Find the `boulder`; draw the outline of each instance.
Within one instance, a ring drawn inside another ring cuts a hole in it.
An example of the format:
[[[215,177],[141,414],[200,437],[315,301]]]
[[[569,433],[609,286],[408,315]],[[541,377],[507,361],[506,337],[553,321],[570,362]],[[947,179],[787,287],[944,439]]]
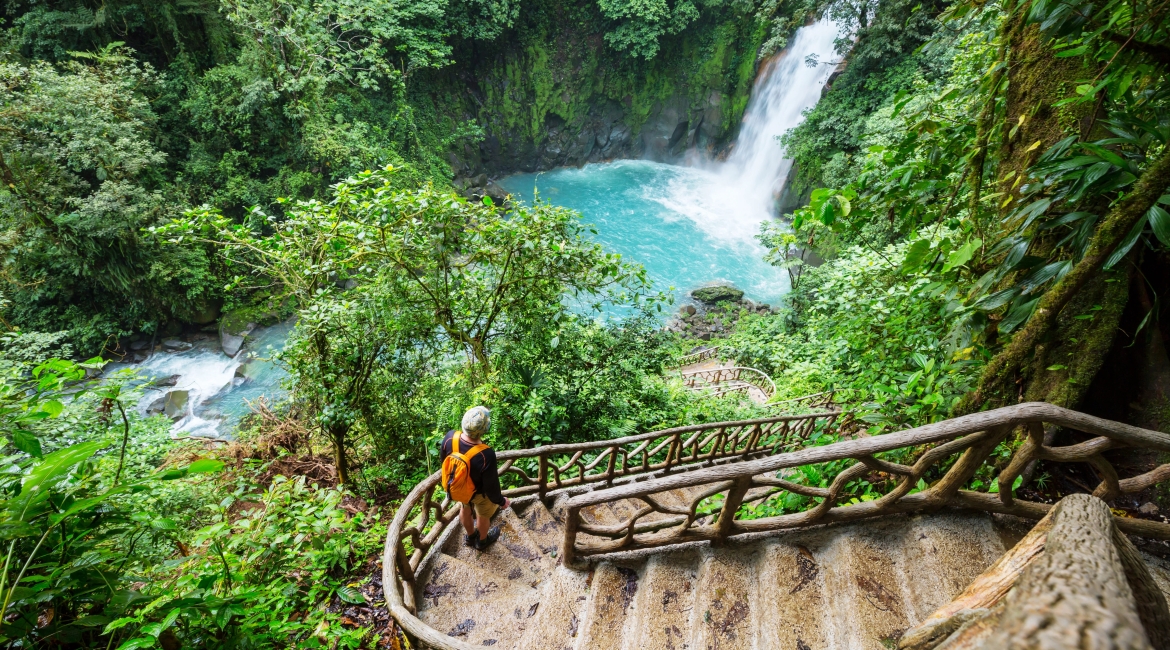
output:
[[[177,338],[170,338],[162,340],[162,345],[163,349],[169,352],[175,352],[187,350],[191,348],[192,344],[188,343]]]
[[[157,415],[164,412],[167,396],[165,395],[161,395],[147,406],[146,413],[149,416]]]
[[[189,392],[185,390],[170,390],[164,398],[163,411],[166,415],[174,420],[179,420],[186,416],[188,411]]]
[[[693,298],[707,304],[714,304],[725,301],[736,302],[740,301],[744,295],[744,291],[729,286],[721,285],[719,286],[703,287],[692,291],[691,294]]]
[[[242,326],[234,325],[225,318],[221,323],[220,332],[221,347],[227,356],[234,357],[239,352],[243,345],[246,338],[256,327],[256,323],[252,322],[248,322]]]
[[[143,339],[132,342],[129,347],[133,351],[140,351],[144,350],[149,347],[150,341],[146,339]]]
[[[680,308],[679,312],[687,316],[694,316],[697,310],[694,306],[689,304],[688,305],[684,305]]]
[[[172,387],[176,385],[180,377],[177,373],[166,377],[160,378],[154,382],[156,386],[163,387]]]
[[[1160,511],[1159,507],[1155,504],[1151,502],[1147,502],[1138,509],[1141,514],[1149,516],[1154,516],[1158,515]]]
[[[195,306],[195,310],[191,319],[192,324],[205,325],[215,322],[220,317],[221,311],[221,305],[220,301],[200,300]]]

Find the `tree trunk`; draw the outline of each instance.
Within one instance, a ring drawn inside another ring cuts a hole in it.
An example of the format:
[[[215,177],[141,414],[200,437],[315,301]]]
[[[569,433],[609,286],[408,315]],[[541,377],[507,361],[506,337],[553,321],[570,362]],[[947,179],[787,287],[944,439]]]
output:
[[[983,648],[1039,649],[1044,648],[1142,650],[1151,648],[1134,602],[1134,594],[1127,580],[1122,559],[1113,541],[1114,527],[1110,510],[1102,500],[1086,495],[1071,495],[1058,503],[1042,557],[1027,569],[1007,599],[1006,608],[997,628],[983,644]]]
[[[338,477],[338,481],[339,485],[348,485],[350,482],[347,454],[345,448],[346,439],[348,431],[348,427],[339,426],[329,429],[329,435],[332,443],[335,465]]]
[[[1017,402],[1019,393],[1016,383],[1020,370],[1033,358],[1035,350],[1041,339],[1052,327],[1061,311],[1092,278],[1097,277],[1104,263],[1128,233],[1170,185],[1170,155],[1164,154],[1145,171],[1130,193],[1110,211],[1095,232],[1085,255],[1070,272],[1042,297],[1034,314],[1023,329],[1014,335],[1009,345],[994,358],[983,371],[978,387],[964,398],[955,408],[954,415],[960,415],[980,410],[985,404],[992,407],[1008,405]]]

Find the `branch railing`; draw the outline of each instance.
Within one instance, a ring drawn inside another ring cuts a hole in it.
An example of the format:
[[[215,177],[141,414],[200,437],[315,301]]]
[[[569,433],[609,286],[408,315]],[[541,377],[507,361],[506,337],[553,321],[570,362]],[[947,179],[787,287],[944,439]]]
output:
[[[668,367],[675,368],[680,368],[691,364],[698,363],[716,356],[720,346],[707,347],[683,356]]]
[[[707,540],[718,544],[730,537],[953,506],[1041,519],[1051,506],[1015,498],[1013,484],[1031,462],[1041,460],[1063,463],[1088,463],[1100,478],[1093,495],[1108,501],[1122,494],[1134,494],[1170,477],[1170,463],[1131,478],[1122,478],[1102,453],[1127,446],[1170,453],[1170,435],[1097,418],[1044,403],[1025,403],[889,434],[800,449],[757,460],[700,469],[683,474],[623,485],[571,497],[565,503],[566,518],[561,557],[566,564],[608,554]],[[995,449],[1021,426],[1026,437],[997,477],[998,493],[964,489],[983,465],[996,462]],[[581,516],[590,507],[624,500],[634,501],[631,514],[619,523],[598,526]],[[1170,539],[1170,524],[1118,517],[1115,524],[1123,531],[1153,538]],[[752,508],[790,493],[806,502],[802,511],[756,518]],[[1078,444],[1056,447],[1044,445],[1044,425],[1063,427],[1097,436]],[[869,500],[860,500],[854,495],[860,482],[886,486],[885,493],[868,493]],[[828,468],[821,484],[801,484],[806,468]],[[688,494],[689,505],[678,505],[678,494]]]
[[[684,426],[606,441],[553,445],[532,449],[497,452],[503,494],[512,498],[529,497],[544,498],[598,484],[604,488],[643,479],[676,475],[758,459],[802,447],[816,434],[832,432],[841,414],[840,410],[799,415],[782,415],[750,420]],[[438,471],[422,480],[405,498],[389,528],[383,561],[384,589],[390,614],[412,635],[435,648],[464,648],[463,644],[438,633],[416,617],[416,587],[428,555],[436,549],[446,531],[458,515],[459,504],[450,502],[441,487]]]
[[[717,395],[735,391],[748,390],[752,387],[759,389],[769,398],[776,393],[776,387],[772,379],[764,372],[754,368],[736,366],[685,372],[681,373],[684,384],[687,388],[698,391],[709,391]]]

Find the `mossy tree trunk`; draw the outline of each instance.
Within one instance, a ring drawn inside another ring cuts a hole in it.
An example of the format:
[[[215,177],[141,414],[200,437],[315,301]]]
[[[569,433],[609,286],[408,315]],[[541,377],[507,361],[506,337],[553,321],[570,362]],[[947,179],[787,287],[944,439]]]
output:
[[[1026,401],[1044,401],[1071,408],[1080,402],[1109,351],[1129,295],[1129,282],[1124,271],[1103,271],[1103,265],[1129,231],[1170,184],[1170,160],[1164,154],[1146,170],[1129,195],[1109,210],[1091,239],[1086,255],[1042,297],[1031,319],[987,365],[976,389],[954,408],[955,415]],[[1030,3],[1024,2],[1008,18],[1004,31],[1008,84],[1005,93],[1004,127],[996,176],[999,190],[1017,199],[1027,169],[1045,149],[1071,134],[1087,141],[1100,133],[1100,104],[1071,103],[1059,107],[1055,104],[1074,95],[1078,80],[1093,76],[1093,72],[1080,57],[1057,58],[1037,26],[1026,21]],[[1054,244],[1051,237],[1037,236],[1030,254],[1045,255]],[[1012,207],[1010,203],[1003,206],[1004,213]]]

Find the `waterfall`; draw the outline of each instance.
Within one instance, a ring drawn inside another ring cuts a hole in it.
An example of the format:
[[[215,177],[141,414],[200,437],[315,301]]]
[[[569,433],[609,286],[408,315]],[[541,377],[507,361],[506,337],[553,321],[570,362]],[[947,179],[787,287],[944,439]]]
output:
[[[838,30],[832,21],[825,19],[797,31],[788,48],[768,62],[758,78],[735,145],[720,173],[727,182],[735,184],[766,210],[770,210],[772,198],[780,191],[791,164],[777,139],[803,120],[803,112],[815,105],[833,67],[834,43]],[[808,56],[814,56],[819,64],[810,68],[805,62]]]
[[[726,161],[695,165],[693,173],[682,174],[664,188],[648,188],[647,197],[691,219],[712,237],[729,241],[751,241],[758,232],[760,224],[775,215],[775,199],[781,190],[791,165],[778,138],[803,120],[803,112],[816,103],[833,67],[837,26],[829,19],[798,29],[785,50],[767,62],[759,74],[737,138]],[[810,67],[805,62],[812,55],[819,63]]]

